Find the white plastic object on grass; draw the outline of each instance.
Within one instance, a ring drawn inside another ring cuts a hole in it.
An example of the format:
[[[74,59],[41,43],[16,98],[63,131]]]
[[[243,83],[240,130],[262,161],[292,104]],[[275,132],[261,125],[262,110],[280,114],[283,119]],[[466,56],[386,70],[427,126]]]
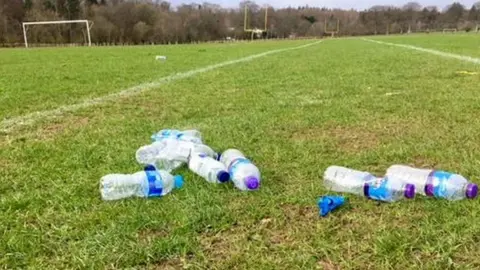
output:
[[[415,195],[415,185],[407,184],[393,178],[385,177],[377,177],[367,172],[359,171],[348,168],[337,166],[329,166],[324,173],[324,186],[329,190],[337,192],[342,192],[354,194],[376,200],[388,202],[393,202],[405,198],[412,199]]]
[[[189,141],[184,141],[170,138],[166,138],[159,141],[154,142],[151,144],[140,147],[136,153],[136,158],[139,163],[145,165],[155,165],[158,169],[162,169],[170,172],[180,167],[184,164],[188,162],[193,152],[198,154],[202,153],[213,158],[217,158],[217,153],[207,146],[202,144],[196,144]]]
[[[152,141],[159,141],[167,138],[171,138],[180,140],[184,141],[188,141],[199,144],[203,144],[202,137],[201,133],[197,130],[186,130],[182,131],[173,129],[163,129],[156,133],[151,136]]]
[[[155,57],[156,60],[165,61],[167,60],[167,57],[166,56],[158,55]]]
[[[183,186],[183,179],[180,175],[174,176],[168,172],[163,170],[156,170],[152,165],[146,166],[144,171],[140,171],[132,174],[111,174],[103,176],[100,182],[100,189],[102,200],[117,200],[132,197],[158,197],[163,196],[171,192],[175,188],[179,188]]]
[[[255,190],[259,188],[261,180],[260,171],[250,160],[246,158],[244,154],[238,150],[234,149],[228,149],[222,153],[220,157],[220,161],[227,167],[231,179],[234,184],[238,189],[243,190]]]
[[[202,153],[198,154],[199,153],[194,153],[191,157],[189,163],[189,169],[206,180],[211,183],[222,183],[227,182],[230,178],[230,176],[225,165],[213,158]]]
[[[443,198],[449,200],[459,200],[467,198],[470,199],[476,198],[478,194],[478,188],[477,184],[472,183],[462,176],[461,175],[443,171],[428,169],[421,169],[403,165],[393,165],[387,169],[387,176],[397,178],[407,183],[415,185],[417,193],[431,197]]]

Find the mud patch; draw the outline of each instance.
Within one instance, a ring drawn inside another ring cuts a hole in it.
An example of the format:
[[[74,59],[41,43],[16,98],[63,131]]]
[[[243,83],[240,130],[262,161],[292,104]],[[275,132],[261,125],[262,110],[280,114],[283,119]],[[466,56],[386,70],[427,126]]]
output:
[[[166,230],[149,229],[145,229],[139,232],[137,237],[139,241],[145,244],[149,244],[155,241],[156,239],[161,238],[167,237],[169,234],[170,233]]]
[[[178,258],[173,258],[171,259],[167,259],[153,265],[149,265],[146,269],[157,270],[176,270],[185,269],[185,265],[182,259]]]

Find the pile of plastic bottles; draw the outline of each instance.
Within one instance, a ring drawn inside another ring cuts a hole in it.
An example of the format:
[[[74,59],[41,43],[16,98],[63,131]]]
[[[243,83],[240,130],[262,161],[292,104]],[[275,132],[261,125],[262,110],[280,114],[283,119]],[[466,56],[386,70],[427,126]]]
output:
[[[141,146],[136,152],[136,159],[138,163],[144,166],[144,170],[131,174],[110,174],[101,178],[100,185],[101,196],[103,200],[116,200],[135,196],[140,197],[157,197],[166,195],[175,188],[183,187],[183,177],[179,175],[172,176],[172,172],[185,165],[193,172],[211,183],[225,183],[231,180],[236,187],[241,190],[255,190],[259,188],[261,179],[259,170],[241,151],[234,149],[229,149],[220,154],[216,152],[210,147],[203,143],[201,133],[196,130],[181,130],[164,129],[151,136],[152,144]]]
[[[460,175],[443,171],[428,169],[420,169],[402,165],[394,165],[388,168],[384,177],[376,177],[370,173],[337,166],[329,166],[324,173],[324,184],[326,188],[333,191],[351,193],[366,197],[371,199],[388,202],[393,202],[404,198],[409,199],[414,198],[416,193],[430,197],[441,198],[454,201],[467,198],[470,199],[476,198],[478,194],[478,186]]]

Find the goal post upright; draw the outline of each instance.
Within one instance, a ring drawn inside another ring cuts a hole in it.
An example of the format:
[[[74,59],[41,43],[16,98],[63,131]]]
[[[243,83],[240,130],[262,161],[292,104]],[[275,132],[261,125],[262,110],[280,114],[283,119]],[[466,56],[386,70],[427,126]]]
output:
[[[269,6],[267,5],[265,5],[265,14],[264,29],[256,28],[249,28],[248,13],[248,5],[245,5],[244,10],[244,32],[251,33],[251,38],[253,41],[254,34],[257,33],[263,32],[267,33],[268,27],[268,10]]]
[[[337,19],[336,21],[336,25],[335,30],[328,30],[327,23],[328,25],[328,21],[326,17],[325,19],[324,28],[324,33],[329,34],[330,34],[333,39],[337,33],[337,36],[340,30],[340,19]]]
[[[81,23],[86,25],[87,33],[87,41],[89,48],[91,45],[91,36],[90,31],[93,25],[93,21],[91,24],[88,20],[62,20],[58,21],[47,21],[27,22],[23,22],[22,25],[24,37],[25,47],[28,48],[28,44],[27,31],[28,30],[27,26],[32,25],[41,25],[60,24],[68,24]]]

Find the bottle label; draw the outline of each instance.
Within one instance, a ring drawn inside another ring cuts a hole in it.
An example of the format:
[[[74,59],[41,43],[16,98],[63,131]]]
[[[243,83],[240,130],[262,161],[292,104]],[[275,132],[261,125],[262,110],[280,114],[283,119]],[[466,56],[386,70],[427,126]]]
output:
[[[162,179],[160,175],[156,169],[152,166],[148,166],[144,169],[147,177],[148,183],[148,197],[157,197],[161,196],[163,189]]]
[[[450,179],[453,174],[445,171],[440,171],[432,170],[427,179],[427,181],[425,187],[425,194],[428,196],[433,197],[431,196],[440,197],[446,197],[448,196],[448,192],[446,182]]]
[[[369,198],[375,200],[386,201],[390,200],[390,192],[388,188],[388,178],[376,178],[370,175],[365,179],[364,190],[364,195]]]
[[[238,166],[242,164],[251,164],[251,163],[248,159],[244,158],[238,158],[236,159],[235,159],[231,162],[229,167],[228,170],[229,173],[232,177],[235,174],[238,169]]]

